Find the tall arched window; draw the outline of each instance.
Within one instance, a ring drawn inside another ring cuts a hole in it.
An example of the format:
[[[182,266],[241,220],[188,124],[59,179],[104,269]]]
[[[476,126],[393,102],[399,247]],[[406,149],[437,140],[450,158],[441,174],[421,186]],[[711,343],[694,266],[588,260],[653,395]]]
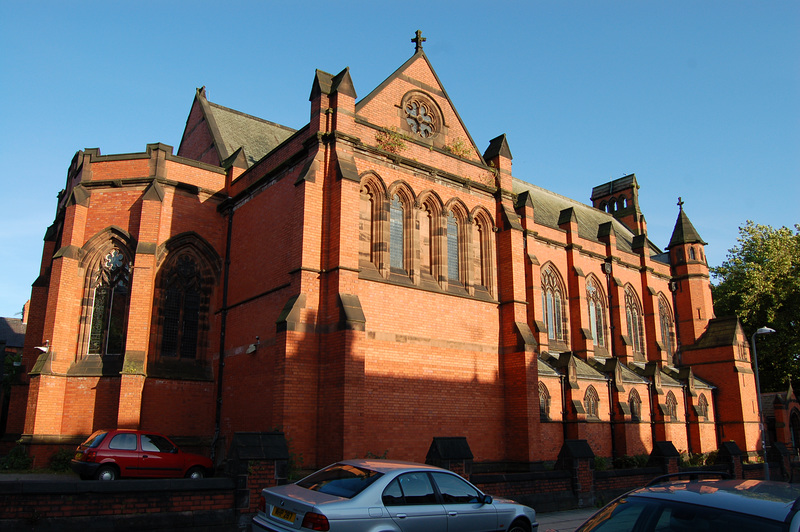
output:
[[[698,407],[697,411],[699,417],[708,420],[708,413],[709,407],[708,402],[704,394],[700,394],[698,401]]]
[[[593,386],[589,386],[585,394],[584,399],[584,407],[586,412],[586,416],[590,418],[599,418],[599,398],[598,394],[596,390]]]
[[[540,421],[550,421],[550,402],[551,400],[549,392],[546,386],[541,382],[538,384],[539,394],[540,416]]]
[[[472,226],[472,258],[473,262],[472,279],[473,284],[484,289],[490,293],[493,291],[493,283],[492,279],[494,274],[493,261],[493,254],[492,229],[493,225],[490,215],[483,209],[477,209],[472,212],[471,217],[473,221]]]
[[[87,354],[110,355],[117,355],[124,354],[129,301],[130,281],[130,264],[128,259],[120,249],[114,247],[103,257],[98,266],[94,279],[90,302],[91,306],[88,347]]]
[[[451,210],[447,212],[447,253],[448,275],[448,280],[452,282],[457,282],[461,281],[460,264],[460,242],[459,221]]]
[[[642,313],[638,298],[631,287],[627,286],[625,289],[625,303],[626,313],[627,331],[634,353],[641,355],[644,353],[644,347],[642,325]]]
[[[636,389],[632,389],[629,395],[628,402],[631,416],[634,421],[641,421],[641,405],[642,403],[639,395]]]
[[[394,195],[391,200],[390,207],[390,268],[405,272],[404,253],[405,231],[405,210],[399,195]]]
[[[678,418],[677,410],[678,404],[677,400],[673,392],[669,391],[666,397],[666,416],[672,421],[676,421]]]
[[[150,346],[151,360],[175,359],[205,362],[209,343],[208,333],[210,328],[209,316],[211,312],[213,291],[219,280],[222,262],[219,256],[211,245],[196,233],[188,232],[175,236],[160,247],[157,253],[159,268],[155,284]]]
[[[550,340],[564,341],[565,337],[563,328],[564,312],[562,305],[564,298],[563,291],[561,287],[560,278],[552,266],[548,265],[542,271],[541,275],[542,291],[542,305],[544,316],[544,320]]]
[[[588,277],[586,284],[587,301],[589,310],[589,323],[593,341],[595,346],[605,346],[605,297],[601,290],[598,281],[593,277]]]
[[[163,312],[164,316],[161,346],[161,355],[166,356],[184,358],[196,358],[197,350],[200,315],[200,306],[202,294],[202,280],[199,274],[198,267],[193,257],[189,254],[182,254],[167,274]]]
[[[672,357],[674,353],[674,347],[673,324],[672,313],[669,305],[662,294],[659,298],[659,317],[660,329],[663,346],[669,358]]]

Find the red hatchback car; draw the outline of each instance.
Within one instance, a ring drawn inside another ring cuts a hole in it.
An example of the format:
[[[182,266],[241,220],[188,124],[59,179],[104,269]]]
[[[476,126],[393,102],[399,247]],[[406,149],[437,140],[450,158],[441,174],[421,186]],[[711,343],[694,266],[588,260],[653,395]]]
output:
[[[176,477],[203,478],[212,472],[212,461],[205,456],[183,452],[167,437],[157,433],[134,430],[115,429],[97,431],[79,446],[74,457],[71,461],[71,468],[83,479],[112,480],[123,477],[138,478],[172,478]]]

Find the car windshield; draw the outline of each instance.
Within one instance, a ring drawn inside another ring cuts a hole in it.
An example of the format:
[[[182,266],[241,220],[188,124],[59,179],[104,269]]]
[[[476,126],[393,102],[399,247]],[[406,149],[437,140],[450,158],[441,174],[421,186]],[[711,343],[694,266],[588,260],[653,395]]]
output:
[[[633,529],[658,532],[665,531],[691,531],[728,532],[742,530],[757,530],[761,532],[779,532],[784,530],[783,523],[756,516],[691,504],[687,504],[661,499],[647,499],[630,497],[620,499],[615,503],[608,506],[594,516],[579,528],[579,532],[625,532]]]
[[[352,498],[363,490],[380,477],[383,473],[367,469],[344,464],[334,464],[307,477],[297,482],[296,485],[307,489],[345,498]]]
[[[96,431],[85,441],[80,445],[89,448],[94,448],[100,445],[108,433],[107,431]]]

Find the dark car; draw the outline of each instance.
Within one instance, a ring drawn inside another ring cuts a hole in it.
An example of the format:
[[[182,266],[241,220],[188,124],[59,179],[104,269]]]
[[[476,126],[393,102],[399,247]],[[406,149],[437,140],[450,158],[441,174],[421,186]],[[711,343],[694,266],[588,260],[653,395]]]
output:
[[[157,433],[146,431],[116,429],[112,430],[98,430],[79,446],[71,463],[71,468],[83,479],[112,480],[123,477],[136,478],[172,478],[177,477],[202,478],[210,474],[213,468],[211,460],[205,456],[184,452],[167,437]]]
[[[483,493],[460,476],[450,471],[427,465],[389,460],[364,459],[348,460],[333,464],[293,484],[263,489],[259,510],[252,523],[254,531],[289,532],[296,530],[312,530],[338,532],[535,532],[538,528],[535,510],[510,500],[492,497]]]
[[[696,532],[798,532],[800,525],[800,486],[781,482],[756,480],[726,480],[712,479],[654,482],[645,487],[634,490],[611,502],[579,527],[575,532],[658,532],[663,531]]]

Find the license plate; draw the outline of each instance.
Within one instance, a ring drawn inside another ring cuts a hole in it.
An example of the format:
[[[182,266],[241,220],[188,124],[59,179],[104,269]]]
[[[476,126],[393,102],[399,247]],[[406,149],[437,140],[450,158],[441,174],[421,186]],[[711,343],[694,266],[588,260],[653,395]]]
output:
[[[272,514],[273,516],[291,523],[294,523],[296,515],[295,513],[278,507],[273,507]]]

